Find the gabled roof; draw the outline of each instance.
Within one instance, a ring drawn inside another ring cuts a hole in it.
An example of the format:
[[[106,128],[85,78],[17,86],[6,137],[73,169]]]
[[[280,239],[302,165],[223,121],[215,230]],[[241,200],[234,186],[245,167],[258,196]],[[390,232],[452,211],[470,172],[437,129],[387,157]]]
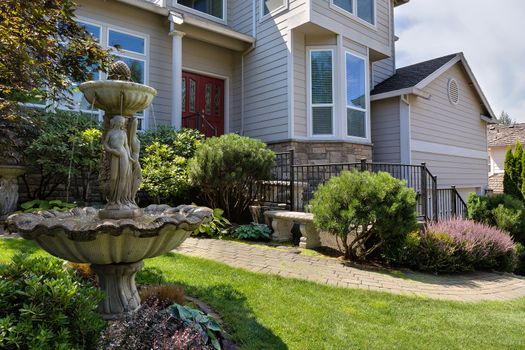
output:
[[[489,146],[514,146],[519,139],[522,144],[525,144],[525,123],[516,123],[518,124],[506,125],[498,124],[494,125],[490,125],[488,128],[487,138]]]
[[[433,81],[457,63],[460,62],[464,68],[489,115],[484,118],[487,122],[494,122],[496,118],[471,69],[462,53],[456,53],[404,67],[397,69],[394,75],[377,85],[371,92],[371,100],[373,101],[408,94],[413,94],[427,98],[431,96],[422,90]]]
[[[412,87],[416,86],[416,85],[456,57],[456,53],[438,58],[422,62],[401,68],[397,69],[395,74],[391,77],[382,82],[375,87],[371,93],[371,95],[375,95]]]

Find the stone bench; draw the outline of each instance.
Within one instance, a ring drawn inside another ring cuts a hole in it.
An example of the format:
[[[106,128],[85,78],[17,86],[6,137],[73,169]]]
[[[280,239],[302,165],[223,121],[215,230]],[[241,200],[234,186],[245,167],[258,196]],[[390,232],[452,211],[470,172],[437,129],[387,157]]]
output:
[[[309,248],[307,249],[318,247],[321,245],[319,233],[316,229],[313,223],[314,214],[290,211],[272,210],[274,211],[267,211],[263,214],[271,220],[273,230],[272,239],[281,242],[292,240],[292,233],[291,231],[295,222],[300,223],[300,230],[302,237],[301,236],[299,246],[302,248]]]

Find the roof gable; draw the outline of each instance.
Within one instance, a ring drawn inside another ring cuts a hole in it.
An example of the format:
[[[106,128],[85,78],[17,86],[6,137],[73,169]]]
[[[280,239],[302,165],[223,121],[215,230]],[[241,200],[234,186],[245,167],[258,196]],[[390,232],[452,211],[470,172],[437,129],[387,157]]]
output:
[[[371,96],[372,100],[378,100],[406,94],[415,94],[420,95],[422,90],[438,77],[457,63],[460,62],[465,70],[484,106],[489,115],[483,118],[488,122],[492,122],[496,120],[495,115],[480,87],[462,52],[438,58],[397,69],[394,75],[376,86],[371,92]]]

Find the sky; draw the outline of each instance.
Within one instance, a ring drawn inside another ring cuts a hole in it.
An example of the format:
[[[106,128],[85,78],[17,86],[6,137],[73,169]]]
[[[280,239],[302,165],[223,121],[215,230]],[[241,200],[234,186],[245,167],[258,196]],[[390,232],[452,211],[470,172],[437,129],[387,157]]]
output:
[[[494,112],[498,117],[503,109],[514,119],[520,122],[525,122],[525,0],[520,0],[412,0],[407,4],[397,7],[395,13],[396,35],[400,38],[396,44],[396,54],[397,68],[411,64],[457,52],[463,52]]]

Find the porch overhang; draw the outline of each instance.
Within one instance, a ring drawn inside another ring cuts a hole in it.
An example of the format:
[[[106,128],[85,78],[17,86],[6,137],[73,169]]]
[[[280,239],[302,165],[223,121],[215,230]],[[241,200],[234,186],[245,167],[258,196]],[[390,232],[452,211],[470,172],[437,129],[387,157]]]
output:
[[[194,39],[238,52],[243,52],[253,45],[256,39],[254,37],[241,33],[235,31],[225,26],[200,19],[200,18],[185,14],[178,13],[171,11],[169,16],[177,21],[173,21],[175,30],[185,33],[186,37]]]

